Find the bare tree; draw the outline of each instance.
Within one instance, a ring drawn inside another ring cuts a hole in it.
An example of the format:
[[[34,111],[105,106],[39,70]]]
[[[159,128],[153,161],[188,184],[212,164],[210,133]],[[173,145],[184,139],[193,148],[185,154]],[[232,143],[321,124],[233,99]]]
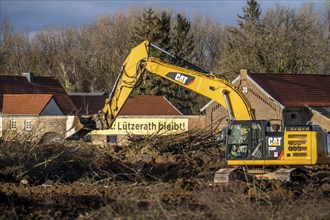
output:
[[[252,16],[240,16],[240,18],[249,18],[250,20],[239,21],[239,28],[228,26],[223,49],[219,62],[224,72],[229,72],[232,77],[238,74],[238,70],[243,68],[258,72],[293,73],[313,73],[326,74],[330,71],[326,67],[329,62],[329,50],[327,46],[327,40],[324,36],[324,32],[325,28],[321,21],[320,15],[312,9],[312,5],[304,5],[299,11],[278,4],[275,8],[267,10],[264,16],[259,19],[251,19]],[[254,10],[247,10],[245,6],[245,12]],[[258,16],[259,13],[252,13]]]
[[[189,36],[189,45],[181,55],[185,58],[198,66],[233,79],[238,74],[239,69],[246,68],[256,72],[297,73],[309,73],[330,74],[329,69],[330,64],[329,51],[330,46],[329,29],[329,19],[330,3],[326,5],[323,15],[316,12],[311,5],[306,5],[297,10],[279,5],[266,11],[262,14],[258,3],[254,0],[247,0],[247,4],[243,9],[243,14],[239,16],[238,26],[222,26],[207,16],[193,15],[189,20],[183,16],[174,16],[175,12],[167,10],[155,9],[157,30],[152,30],[154,36],[158,36],[160,40],[156,43],[168,50],[173,51],[172,39],[180,28],[186,29],[182,36]],[[7,17],[3,19],[0,28],[0,64],[1,74],[7,74],[17,75],[22,72],[31,71],[37,74],[56,76],[68,91],[81,92],[110,91],[120,70],[121,66],[130,50],[144,38],[137,34],[139,20],[145,11],[141,8],[132,8],[127,11],[121,11],[111,16],[103,16],[97,19],[93,24],[83,26],[79,28],[67,26],[60,27],[52,26],[47,27],[37,33],[32,37],[26,32],[14,32]],[[199,104],[205,101],[196,99]],[[140,30],[147,31],[141,25]]]
[[[7,67],[6,60],[10,54],[10,50],[12,46],[12,28],[10,25],[8,17],[5,17],[2,21],[0,29],[0,66],[2,67],[1,70],[1,74],[3,74],[7,72],[9,68]]]
[[[21,72],[25,72],[30,70],[34,68],[35,62],[31,49],[27,32],[21,32],[15,33],[13,31],[8,18],[6,16],[1,23],[0,32],[0,58],[1,74],[12,75],[17,75],[21,73]]]
[[[314,11],[311,5],[306,5],[297,12],[293,9],[290,9],[283,6],[278,6],[274,9],[269,10],[263,19],[265,39],[264,43],[265,45],[264,50],[268,55],[268,59],[265,61],[266,71],[285,73],[325,73],[322,67],[326,62],[326,52],[327,54],[326,42],[323,36],[323,32],[319,14]]]

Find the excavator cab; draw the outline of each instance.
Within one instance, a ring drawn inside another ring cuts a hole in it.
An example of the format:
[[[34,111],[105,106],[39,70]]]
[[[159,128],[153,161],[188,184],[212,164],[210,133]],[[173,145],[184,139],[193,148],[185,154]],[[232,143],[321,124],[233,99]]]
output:
[[[238,120],[230,122],[227,132],[226,141],[226,159],[229,165],[261,165],[259,166],[268,165],[279,165],[279,161],[283,160],[284,148],[285,144],[284,139],[284,133],[278,124],[271,125],[270,121],[264,120]]]
[[[305,179],[305,171],[302,167],[306,165],[326,164],[330,162],[327,141],[327,134],[319,126],[311,125],[288,125],[280,129],[280,125],[271,125],[270,121],[262,120],[239,120],[235,121],[231,121],[227,130],[225,146],[225,158],[229,167],[223,168],[216,172],[214,182],[219,183],[228,182],[232,180],[246,180],[247,176],[259,179],[278,179],[288,181],[299,181]]]
[[[270,131],[269,121],[259,120],[242,120],[244,121],[239,120],[239,121],[231,121],[227,130],[226,143],[226,161],[234,161],[233,163],[238,160],[246,160],[265,159],[265,152],[264,148],[265,145],[264,141],[266,136],[266,133]]]

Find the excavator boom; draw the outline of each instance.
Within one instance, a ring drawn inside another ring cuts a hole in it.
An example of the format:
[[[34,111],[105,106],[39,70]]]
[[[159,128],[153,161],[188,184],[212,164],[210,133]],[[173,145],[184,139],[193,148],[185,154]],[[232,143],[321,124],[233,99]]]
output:
[[[143,62],[146,70],[179,85],[211,99],[212,99],[227,109],[231,120],[245,120],[254,119],[254,115],[252,111],[251,107],[248,101],[239,89],[235,86],[226,80],[218,77],[211,73],[207,74],[188,69],[165,63],[158,59],[151,57],[147,59],[147,61]]]

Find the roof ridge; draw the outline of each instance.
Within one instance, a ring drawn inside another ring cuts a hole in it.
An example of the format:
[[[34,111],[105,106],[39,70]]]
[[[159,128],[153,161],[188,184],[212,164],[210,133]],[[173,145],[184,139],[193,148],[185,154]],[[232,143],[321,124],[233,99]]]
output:
[[[55,95],[52,93],[5,93],[2,95]]]
[[[130,96],[133,97],[165,97],[161,95],[132,95],[134,96]]]
[[[20,75],[0,75],[0,77],[13,77],[22,78],[26,78],[26,76]],[[53,78],[57,79],[57,77],[55,76],[44,76],[36,75],[38,76],[34,75],[34,77],[43,78]]]
[[[247,74],[253,74],[268,75],[294,75],[309,76],[326,76],[330,77],[330,75],[326,74],[321,74],[305,73],[270,73],[254,72],[250,72]]]

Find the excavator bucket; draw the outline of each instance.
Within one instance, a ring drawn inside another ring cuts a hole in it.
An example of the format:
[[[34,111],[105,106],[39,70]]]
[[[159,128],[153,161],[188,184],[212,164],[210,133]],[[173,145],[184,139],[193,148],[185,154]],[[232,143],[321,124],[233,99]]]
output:
[[[68,118],[66,124],[66,131],[65,138],[68,140],[77,140],[83,137],[93,130],[97,129],[95,117],[94,115],[87,115],[85,116],[68,116]]]

